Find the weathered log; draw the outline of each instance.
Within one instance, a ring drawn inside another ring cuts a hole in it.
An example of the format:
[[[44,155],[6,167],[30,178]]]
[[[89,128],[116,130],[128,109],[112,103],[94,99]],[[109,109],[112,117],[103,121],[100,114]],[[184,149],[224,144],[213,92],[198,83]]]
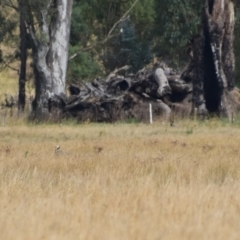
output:
[[[120,68],[116,69],[107,76],[106,81],[107,82],[111,80],[111,78],[115,78],[119,72],[124,71],[124,72],[130,69],[130,66],[126,65],[127,66],[124,66]]]
[[[77,86],[73,84],[72,83],[69,87],[69,91],[71,95],[79,95],[80,93],[80,88]]]
[[[154,72],[150,74],[146,69],[139,71],[136,75],[135,80],[137,77],[138,81],[133,82],[131,89],[130,87],[130,91],[132,91],[138,94],[143,95],[141,94],[146,94],[156,99],[159,99],[165,95],[171,92],[170,85],[169,87],[168,81],[164,73],[163,69],[159,68],[157,68]]]
[[[180,76],[180,79],[183,79],[185,82],[190,83],[188,82],[193,82],[194,78],[194,61],[192,57],[191,56],[189,64],[184,68]],[[193,54],[192,52],[191,54]]]
[[[168,80],[165,74],[164,73],[163,69],[160,68],[156,69],[156,70],[153,75],[154,80],[156,81],[159,87],[158,88],[157,92],[158,92],[160,97],[162,97],[162,96],[167,94],[171,92],[171,89],[169,85]]]
[[[132,80],[129,78],[122,78],[118,77],[116,78],[112,78],[109,82],[108,89],[107,87],[108,91],[115,90],[125,91],[129,90],[132,85]]]
[[[187,83],[183,80],[181,79],[179,75],[175,75],[171,76],[168,76],[168,80],[169,84],[170,87],[173,92],[182,93],[187,93],[192,91],[192,83]]]
[[[125,121],[129,119],[133,119],[140,122],[149,122],[149,101],[145,101],[141,99],[137,96],[130,94],[128,94],[120,101],[116,99],[115,100],[111,99],[104,101],[98,100],[100,101],[88,102],[78,102],[75,106],[71,106],[71,110],[68,105],[65,109],[72,116],[77,118],[79,122],[89,121],[100,122],[108,122]],[[159,101],[152,101],[153,113],[154,119],[159,118],[164,118],[168,119],[170,114],[171,110],[166,104],[159,100]]]
[[[136,121],[149,122],[149,103],[152,104],[153,119],[163,118],[169,119],[172,107],[176,113],[182,115],[189,114],[188,109],[191,109],[191,101],[184,101],[191,93],[192,89],[190,83],[187,83],[178,76],[168,75],[168,79],[166,76],[162,68],[151,69],[143,69],[134,76],[132,78],[119,76],[112,77],[107,82],[99,78],[94,79],[93,82],[83,83],[79,86],[73,85],[69,86],[70,95],[67,99],[61,98],[51,98],[49,105],[50,109],[60,108],[65,116],[71,116],[77,118],[79,122],[85,121],[104,122],[126,121],[128,119],[135,119]],[[54,110],[55,116],[59,116],[59,112]]]

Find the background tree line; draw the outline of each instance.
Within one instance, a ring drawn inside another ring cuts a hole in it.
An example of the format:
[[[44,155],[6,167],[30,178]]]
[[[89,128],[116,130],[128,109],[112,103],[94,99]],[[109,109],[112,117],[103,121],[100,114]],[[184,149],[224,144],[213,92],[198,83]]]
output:
[[[188,57],[187,53],[189,42],[194,37],[199,34],[201,23],[203,7],[205,1],[201,0],[192,1],[188,0],[112,0],[74,0],[72,11],[67,78],[68,83],[72,82],[87,81],[92,79],[98,75],[105,75],[115,69],[124,65],[131,65],[131,72],[136,72],[147,64],[153,61],[154,58],[164,59],[175,68],[179,68],[188,62]],[[2,69],[9,67],[18,71],[20,75],[19,84],[24,89],[24,82],[32,77],[36,71],[36,64],[23,64],[37,52],[35,39],[40,43],[46,43],[45,35],[43,36],[42,32],[37,30],[36,26],[43,27],[44,19],[51,27],[56,14],[58,0],[53,1],[47,0],[42,1],[34,0],[29,1],[25,0],[0,0],[1,5],[0,18],[1,22],[0,29],[0,38],[1,46],[10,46],[7,48],[4,47],[0,49],[0,60]],[[236,16],[235,35],[236,75],[237,84],[239,84],[240,72],[240,45],[238,42],[240,35],[240,5],[236,0],[235,5]],[[21,60],[21,65],[20,70],[12,63]],[[47,12],[45,20],[40,13]],[[34,35],[29,31],[30,27],[35,30]],[[28,69],[29,76],[26,75],[26,66]],[[130,9],[129,13],[125,16],[123,16]]]
[[[94,0],[74,0],[73,5],[69,55],[71,56],[77,52],[77,56],[69,61],[68,76],[68,81],[88,80],[99,74],[103,74],[125,64],[131,65],[134,72],[141,68],[155,57],[168,57],[176,67],[186,60],[186,51],[188,42],[194,35],[198,33],[202,8],[204,1],[200,0],[195,1],[165,0],[160,1],[154,0],[139,0],[135,7],[131,11],[127,19],[116,26],[114,32],[114,36],[103,44],[101,43],[106,37],[112,27],[131,6],[135,0],[104,0],[100,1]],[[0,41],[14,48],[15,54],[0,50],[0,59],[4,66],[9,65],[13,60],[18,59],[20,55],[18,31],[19,20],[18,16],[19,12],[17,1],[1,0],[1,6],[0,18],[1,22],[0,33]],[[236,70],[237,80],[240,76],[239,64],[240,56],[240,45],[238,41],[240,34],[240,4],[236,1],[236,13],[235,44],[236,62],[237,66]],[[30,48],[30,44],[29,36],[27,36],[27,47]],[[8,17],[10,12],[11,18]]]
[[[109,40],[103,45],[97,43],[105,38],[112,26],[131,5],[134,1],[128,1],[114,0],[110,1],[104,0],[100,2],[92,0],[90,1],[75,1],[73,9],[70,45],[70,55],[76,51],[80,51],[77,57],[73,59],[69,62],[69,76],[72,80],[93,78],[96,74],[108,72],[117,67],[127,64],[131,65],[133,71],[137,71],[156,57],[170,60],[170,64],[177,68],[182,66],[188,61],[187,54],[188,44],[191,39],[199,33],[201,23],[202,9],[205,1],[199,0],[194,1],[168,0],[156,1],[158,0],[140,0],[138,4],[133,8],[130,14],[130,18],[118,26],[115,30],[116,36]],[[236,62],[236,79],[240,79],[240,45],[238,40],[240,37],[240,4],[236,2],[235,48]],[[88,47],[95,46],[87,51]],[[118,32],[122,27],[122,33]]]

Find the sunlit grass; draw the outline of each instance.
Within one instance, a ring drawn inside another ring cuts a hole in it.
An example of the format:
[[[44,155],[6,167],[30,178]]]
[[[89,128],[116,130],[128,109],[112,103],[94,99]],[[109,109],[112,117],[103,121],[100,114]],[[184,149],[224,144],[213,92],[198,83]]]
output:
[[[0,93],[1,101],[5,94],[10,94],[14,96],[18,94],[18,76],[16,72],[6,70],[0,73],[0,85],[1,83]]]
[[[0,105],[5,102],[6,97],[12,96],[13,97],[15,101],[17,101],[18,95],[18,87],[19,75],[17,71],[15,71],[6,68],[6,69],[0,72],[0,85],[1,83],[0,92]],[[27,81],[25,86],[26,100],[27,103],[26,106],[28,109],[28,104],[30,96],[34,96],[34,90],[33,83],[33,79],[31,79]],[[16,69],[20,68],[19,67],[19,62],[15,62],[11,65]],[[27,70],[28,74],[29,74],[30,69],[31,70],[29,66]],[[30,64],[31,60],[29,58],[28,62],[28,66]]]
[[[17,118],[17,112],[14,108],[12,113],[7,109],[4,127],[0,124],[0,239],[36,240],[41,239],[112,239],[171,239],[175,240],[188,239],[238,239],[240,234],[239,226],[240,220],[240,198],[238,193],[240,189],[240,116],[235,117],[234,124],[225,119],[210,118],[203,121],[181,120],[176,117],[173,128],[167,121],[154,121],[153,125],[142,124],[132,119],[125,123],[107,124],[77,124],[75,120],[64,120],[59,124],[48,123],[38,124],[27,121],[27,115]],[[1,79],[0,97],[6,93],[14,95],[17,93],[17,77],[10,72],[2,72]],[[55,152],[56,145],[60,145],[60,151]]]
[[[237,239],[240,233],[239,227],[240,217],[239,213],[240,167],[239,154],[240,130],[237,125],[215,120],[211,120],[203,122],[191,121],[175,121],[175,127],[170,127],[167,122],[156,122],[152,125],[136,123],[126,124],[84,124],[78,125],[73,121],[64,121],[61,125],[48,124],[36,125],[7,117],[7,127],[0,127],[0,227],[2,239],[142,239]],[[61,152],[55,153],[55,145],[61,146]]]

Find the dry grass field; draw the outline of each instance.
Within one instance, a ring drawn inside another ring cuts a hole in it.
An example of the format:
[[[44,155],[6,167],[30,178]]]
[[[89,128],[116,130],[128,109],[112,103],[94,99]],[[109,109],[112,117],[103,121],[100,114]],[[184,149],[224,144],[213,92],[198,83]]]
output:
[[[86,240],[101,239],[158,240],[162,239],[185,240],[216,239],[221,240],[240,239],[240,130],[237,123],[233,124],[214,120],[202,122],[182,121],[176,122],[176,127],[171,127],[166,123],[157,122],[152,125],[138,124],[87,124],[77,125],[73,122],[63,122],[62,126],[49,124],[35,125],[7,118],[7,126],[0,129],[0,239],[8,240],[69,239],[81,239]],[[55,145],[62,147],[55,153]]]
[[[104,124],[76,124],[72,121],[65,122],[61,125],[55,124],[44,124],[40,125],[28,123],[23,118],[15,119],[16,113],[10,118],[8,113],[5,127],[0,125],[0,240],[7,240],[103,240],[187,240],[200,240],[204,239],[231,240],[240,238],[240,120],[232,124],[222,120],[213,120],[202,122],[186,121],[176,121],[175,126],[171,128],[168,123],[156,122],[152,125],[132,123]],[[4,97],[4,93],[17,94],[17,78],[10,72],[5,72],[0,75],[1,86],[0,96]],[[55,152],[57,144],[61,147],[59,151]]]

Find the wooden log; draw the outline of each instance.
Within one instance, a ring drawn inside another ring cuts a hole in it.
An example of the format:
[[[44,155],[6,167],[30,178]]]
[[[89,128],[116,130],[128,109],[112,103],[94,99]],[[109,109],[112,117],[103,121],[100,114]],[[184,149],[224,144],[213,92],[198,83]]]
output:
[[[108,75],[106,79],[106,82],[109,82],[111,79],[116,77],[119,72],[124,71],[124,72],[130,69],[130,66],[126,65],[120,68],[115,69],[115,70]]]
[[[68,89],[69,89],[70,95],[79,95],[80,93],[80,88],[77,86],[73,84],[71,84]]]
[[[187,93],[192,91],[192,83],[186,83],[184,80],[180,79],[180,75],[174,75],[172,76],[168,76],[168,81],[172,91],[174,92],[181,93]]]
[[[171,92],[171,89],[169,85],[168,80],[162,68],[157,68],[154,73],[153,76],[154,79],[158,85],[158,89],[157,91],[160,97],[161,97]]]

